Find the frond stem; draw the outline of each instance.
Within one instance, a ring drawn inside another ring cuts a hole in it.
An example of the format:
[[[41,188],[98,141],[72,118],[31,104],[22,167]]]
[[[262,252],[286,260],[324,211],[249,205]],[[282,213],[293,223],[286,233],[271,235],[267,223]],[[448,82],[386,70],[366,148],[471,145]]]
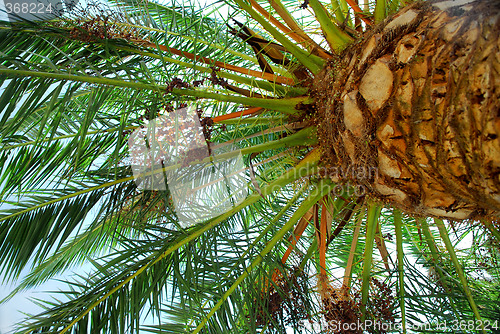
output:
[[[386,0],[376,0],[375,10],[374,15],[375,23],[378,23],[384,20],[386,16]]]
[[[272,82],[256,79],[254,75],[253,78],[250,78],[223,71],[217,71],[218,76],[251,86],[257,88],[263,89],[272,92],[277,92],[285,95],[289,94],[298,95],[302,95],[306,93],[307,89],[299,87],[286,87],[278,85]],[[195,64],[189,63],[169,57],[150,52],[144,51],[130,47],[116,45],[115,47],[121,50],[130,52],[136,54],[161,60],[187,68],[191,68],[200,72],[208,73],[212,73],[213,69]],[[256,71],[258,73],[262,73],[257,71]]]
[[[290,114],[296,113],[295,106],[300,103],[312,102],[309,97],[300,97],[281,99],[271,99],[253,98],[209,92],[204,90],[184,89],[173,88],[170,93],[180,96],[187,96],[211,99],[219,101],[239,103],[245,105],[258,107],[262,107]],[[45,78],[68,81],[83,82],[87,83],[105,85],[130,88],[141,90],[142,89],[150,90],[160,92],[167,92],[168,86],[128,81],[103,77],[99,77],[75,75],[64,73],[59,73],[43,72],[26,70],[0,69],[0,75],[12,77],[34,77]]]
[[[456,254],[455,249],[449,237],[448,233],[444,224],[442,220],[438,219],[434,219],[434,221],[438,227],[441,238],[445,244],[447,250],[451,258],[453,264],[456,270],[470,306],[476,318],[481,325],[481,331],[485,334],[487,334],[480,316],[478,308],[475,302],[469,287],[468,286],[467,279],[461,266],[459,262]]]
[[[294,85],[295,83],[293,79],[286,77],[280,76],[265,72],[261,71],[257,71],[229,64],[219,61],[213,60],[209,58],[198,56],[192,53],[185,51],[180,50],[163,45],[159,45],[152,43],[146,43],[145,46],[153,48],[158,48],[163,51],[169,52],[173,54],[185,57],[192,60],[199,61],[208,65],[216,66],[222,68],[251,76],[268,80],[272,82],[289,85]]]
[[[393,211],[396,242],[397,258],[399,290],[399,299],[401,312],[402,324],[402,329],[404,334],[406,333],[406,319],[405,298],[404,275],[404,269],[403,264],[404,256],[403,247],[402,224],[402,219],[401,212],[395,208]]]
[[[367,217],[366,222],[366,229],[365,250],[363,262],[362,282],[361,293],[361,304],[360,308],[361,314],[361,321],[363,322],[366,318],[366,308],[368,300],[370,284],[371,269],[372,265],[373,251],[373,244],[375,235],[376,227],[378,223],[378,219],[380,214],[381,208],[380,206],[374,203],[370,203],[368,207]]]
[[[361,228],[361,224],[362,220],[364,207],[361,207],[357,215],[356,219],[356,223],[350,250],[348,259],[344,274],[343,283],[343,288],[348,289],[350,288],[350,284],[352,275],[352,269],[354,261],[354,257],[356,254],[356,249]]]
[[[352,41],[352,38],[344,32],[337,26],[333,23],[328,13],[321,3],[317,0],[310,0],[309,3],[315,14],[317,20],[320,25],[328,43],[333,51],[339,51],[343,49],[346,45]]]
[[[358,17],[366,23],[364,24],[371,25],[374,23],[368,18],[367,18],[363,11],[359,6],[354,0],[346,0],[346,1],[356,14],[358,14]]]

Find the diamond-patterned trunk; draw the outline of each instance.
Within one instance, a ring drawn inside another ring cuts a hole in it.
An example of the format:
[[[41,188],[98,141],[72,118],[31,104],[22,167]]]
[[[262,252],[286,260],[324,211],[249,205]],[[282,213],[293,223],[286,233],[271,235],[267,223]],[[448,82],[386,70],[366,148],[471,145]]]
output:
[[[493,1],[461,1],[422,2],[415,3],[377,26],[355,45],[351,46],[327,65],[314,82],[319,136],[327,166],[338,172],[340,167],[346,175],[330,172],[330,177],[341,182],[349,179],[366,187],[371,195],[417,216],[431,216],[453,219],[481,218],[496,219],[500,211],[500,13],[500,3]],[[376,168],[379,173],[365,173]]]

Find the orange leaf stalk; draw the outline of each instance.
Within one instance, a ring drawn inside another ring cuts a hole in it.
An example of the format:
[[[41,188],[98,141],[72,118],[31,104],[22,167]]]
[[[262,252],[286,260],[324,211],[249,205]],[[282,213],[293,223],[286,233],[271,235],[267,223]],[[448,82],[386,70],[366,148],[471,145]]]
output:
[[[218,116],[212,118],[213,122],[216,123],[226,120],[248,115],[256,113],[264,108],[260,107],[254,107],[252,108],[251,108],[240,111],[227,114]]]
[[[354,11],[354,12],[358,14],[358,15],[367,25],[371,25],[373,24],[371,20],[368,18],[366,16],[358,5],[354,0],[346,0],[346,1]]]
[[[290,244],[287,249],[281,260],[282,264],[285,264],[293,249],[302,235],[306,228],[309,222],[308,220],[303,217],[299,222],[296,227],[292,236],[289,237],[288,240]],[[281,274],[278,269],[275,269],[274,274],[273,272],[272,278],[273,282],[276,282],[277,278],[282,275]]]
[[[223,62],[213,60],[208,58],[195,55],[195,54],[162,45],[157,45],[153,43],[146,43],[145,46],[149,47],[154,48],[158,47],[160,50],[172,53],[173,54],[185,57],[192,60],[197,60],[202,62],[206,64],[215,66],[229,70],[248,75],[259,78],[261,78],[277,83],[288,85],[294,85],[294,81],[293,79],[264,72],[261,72],[233,65],[227,64]]]

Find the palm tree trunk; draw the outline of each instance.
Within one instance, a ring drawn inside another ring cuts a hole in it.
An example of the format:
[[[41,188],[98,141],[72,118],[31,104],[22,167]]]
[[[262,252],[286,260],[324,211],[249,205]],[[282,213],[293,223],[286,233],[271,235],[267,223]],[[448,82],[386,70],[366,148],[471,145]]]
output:
[[[500,73],[500,3],[492,1],[418,2],[386,20],[328,64],[315,79],[313,95],[316,101],[319,140],[328,168],[325,172],[336,181],[351,180],[364,187],[376,197],[417,216],[431,216],[458,220],[470,218],[497,218],[500,211]],[[376,167],[377,173],[367,173]]]

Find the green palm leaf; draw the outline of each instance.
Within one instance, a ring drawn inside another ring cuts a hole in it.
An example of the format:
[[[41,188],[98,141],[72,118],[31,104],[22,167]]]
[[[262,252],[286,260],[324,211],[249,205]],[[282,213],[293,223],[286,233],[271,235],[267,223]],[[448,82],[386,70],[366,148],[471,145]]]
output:
[[[491,109],[499,86],[483,73],[498,69],[498,58],[491,58],[498,49],[498,7],[479,0],[469,6],[442,1],[416,3],[405,9],[406,2],[379,0],[362,4],[350,0],[291,2],[286,0],[218,2],[208,5],[173,1],[164,3],[117,0],[75,9],[52,21],[0,23],[0,204],[0,269],[4,282],[17,282],[17,286],[3,301],[75,269],[77,273],[61,282],[67,287],[51,300],[35,300],[43,311],[19,324],[18,331],[34,333],[187,333],[272,333],[338,331],[338,327],[366,321],[392,326],[388,332],[438,331],[442,323],[474,324],[474,330],[488,331],[500,315],[498,225],[498,116]],[[167,132],[165,122],[191,110],[196,121]],[[135,137],[153,157],[137,170]],[[221,163],[230,165],[237,157],[241,163],[235,171],[214,177]],[[185,210],[208,215],[187,226]],[[216,192],[188,203],[198,191]],[[201,147],[185,138],[201,135]],[[480,133],[469,141],[460,134]],[[477,27],[483,38],[470,38]],[[386,332],[371,327],[366,332]],[[361,328],[343,332],[361,333]]]

